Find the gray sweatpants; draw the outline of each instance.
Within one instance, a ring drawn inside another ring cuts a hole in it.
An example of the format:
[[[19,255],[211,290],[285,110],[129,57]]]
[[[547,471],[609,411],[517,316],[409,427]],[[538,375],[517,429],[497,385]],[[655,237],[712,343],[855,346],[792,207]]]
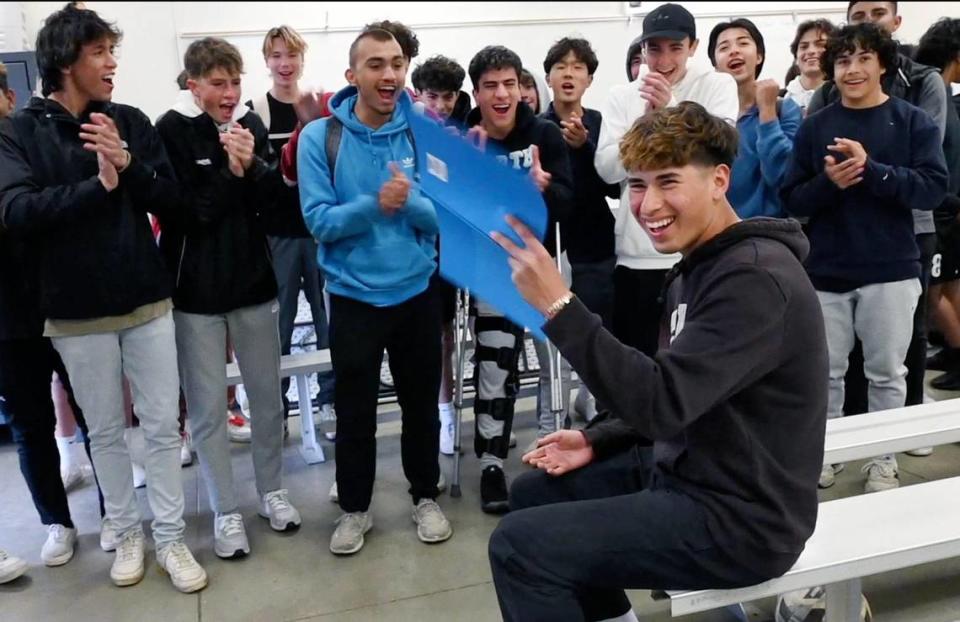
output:
[[[829,381],[828,418],[843,417],[844,391],[844,379],[848,364],[848,357],[854,345],[855,337],[859,337],[863,345],[865,375],[868,381],[868,406],[870,412],[902,407],[905,403],[907,369],[904,362],[912,336],[914,311],[919,298],[921,288],[918,278],[901,281],[867,285],[845,293],[817,292],[823,313],[829,354]],[[896,466],[895,457],[891,454],[877,458]]]
[[[273,301],[218,315],[193,314],[175,311],[176,337],[180,366],[181,383],[186,401],[191,437],[199,457],[202,476],[207,487],[211,507],[215,513],[233,513],[238,507],[232,470],[226,420],[227,402],[223,349],[228,331],[235,351],[251,410],[251,442],[257,493],[261,495],[281,488],[283,428],[283,410],[280,385],[280,346],[278,332],[278,303]]]
[[[123,376],[129,380],[136,412],[146,441],[147,498],[154,517],[151,525],[157,549],[182,539],[184,528],[184,498],[181,478],[177,354],[172,313],[168,313],[147,323],[122,331],[51,339],[68,371],[77,401],[84,413],[89,427],[92,457],[104,499],[106,518],[121,537],[132,529],[139,528],[142,519],[134,491],[130,458],[124,438],[125,420],[123,392]]]

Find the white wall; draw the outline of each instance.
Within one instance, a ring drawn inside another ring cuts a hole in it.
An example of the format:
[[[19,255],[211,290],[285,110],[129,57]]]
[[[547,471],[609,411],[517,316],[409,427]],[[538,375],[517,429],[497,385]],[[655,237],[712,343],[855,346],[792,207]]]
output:
[[[176,93],[175,79],[188,42],[206,35],[222,36],[239,46],[247,65],[243,86],[248,97],[268,89],[269,83],[259,50],[267,27],[287,23],[301,31],[310,45],[305,74],[305,83],[334,90],[343,86],[349,44],[363,24],[379,19],[396,19],[416,28],[421,44],[421,59],[442,52],[466,66],[473,54],[485,45],[499,43],[515,49],[528,67],[542,71],[542,60],[551,43],[562,36],[576,34],[590,39],[601,61],[594,83],[585,99],[588,106],[599,107],[610,87],[625,80],[624,58],[627,44],[640,33],[642,16],[660,2],[643,3],[643,12],[634,17],[627,16],[626,2],[403,2],[249,2],[228,4],[219,2],[87,2],[88,7],[117,22],[124,33],[115,99],[141,108],[153,118],[168,108]],[[822,1],[798,3],[710,2],[683,2],[698,17],[698,33],[704,45],[697,53],[698,62],[707,63],[706,39],[713,24],[740,15],[752,17],[766,37],[768,56],[763,76],[781,81],[791,61],[788,48],[796,22],[822,15],[838,22],[843,20],[846,2]],[[926,28],[940,16],[960,16],[960,2],[902,2],[900,11],[905,21],[897,37],[906,42],[916,41]],[[23,2],[28,42],[34,40],[45,16],[63,6],[63,2]]]

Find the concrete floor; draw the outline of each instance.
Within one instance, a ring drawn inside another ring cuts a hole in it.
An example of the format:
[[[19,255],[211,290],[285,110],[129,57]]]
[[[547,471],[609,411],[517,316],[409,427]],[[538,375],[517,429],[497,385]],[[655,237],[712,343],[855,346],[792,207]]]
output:
[[[234,469],[253,553],[244,560],[221,561],[212,554],[212,518],[196,464],[183,470],[187,504],[187,542],[210,576],[210,585],[197,595],[180,595],[158,571],[152,553],[148,553],[146,578],[137,586],[121,589],[111,585],[108,572],[114,556],[101,551],[98,544],[99,521],[95,491],[91,483],[70,493],[71,510],[80,533],[75,559],[60,568],[45,568],[38,557],[45,536],[19,472],[14,445],[0,447],[0,546],[30,562],[28,575],[0,588],[0,620],[5,621],[237,621],[327,621],[362,622],[385,619],[394,622],[433,620],[483,621],[500,619],[486,556],[487,540],[498,519],[479,512],[478,465],[472,454],[465,457],[463,495],[459,500],[443,495],[439,500],[454,525],[455,535],[449,542],[428,547],[417,540],[399,459],[399,426],[394,415],[386,413],[380,428],[378,476],[372,508],[375,526],[362,552],[350,558],[334,558],[326,548],[339,509],[326,498],[334,476],[334,461],[308,467],[298,455],[299,419],[291,419],[291,438],[285,450],[285,483],[305,522],[294,534],[275,534],[257,514],[248,446],[233,445]],[[960,619],[960,558],[868,578],[864,587],[878,622],[951,622]],[[944,446],[927,458],[901,457],[901,473],[904,484],[960,475],[960,446]],[[669,621],[669,603],[652,601],[648,592],[633,592],[631,597],[640,620]],[[838,483],[822,495],[826,500],[861,492],[863,479],[857,462],[838,475]],[[532,398],[518,403],[519,450],[535,437]],[[770,620],[773,603],[771,599],[751,605],[750,620]],[[687,622],[718,621],[725,616],[715,613],[682,617]],[[508,476],[523,470],[515,452],[508,463]],[[442,467],[450,480],[453,459],[442,457]],[[464,446],[472,446],[472,424],[465,426]],[[144,512],[147,508],[142,490],[138,492]]]

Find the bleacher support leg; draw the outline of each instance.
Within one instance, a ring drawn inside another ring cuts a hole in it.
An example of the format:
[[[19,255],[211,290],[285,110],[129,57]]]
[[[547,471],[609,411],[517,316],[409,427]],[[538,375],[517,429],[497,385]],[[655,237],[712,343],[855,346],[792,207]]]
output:
[[[325,462],[325,456],[322,448],[318,443],[312,404],[309,387],[307,374],[297,374],[295,378],[297,385],[298,399],[301,421],[301,444],[299,451],[306,463],[313,464]]]
[[[858,578],[847,581],[826,585],[826,617],[825,622],[861,622],[861,580]]]

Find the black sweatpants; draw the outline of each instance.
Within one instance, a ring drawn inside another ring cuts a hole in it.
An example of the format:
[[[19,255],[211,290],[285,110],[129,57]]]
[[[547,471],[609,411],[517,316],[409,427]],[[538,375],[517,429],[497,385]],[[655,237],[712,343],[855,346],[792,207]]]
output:
[[[13,437],[18,446],[20,470],[27,484],[37,511],[44,525],[59,524],[73,528],[66,495],[60,473],[60,458],[55,438],[56,419],[51,394],[51,374],[56,371],[66,391],[78,425],[83,435],[86,452],[90,457],[90,445],[87,427],[81,410],[75,401],[67,373],[59,356],[47,338],[36,338],[0,341],[0,398],[4,403],[4,410],[10,417]],[[100,512],[103,517],[103,498],[100,494]]]
[[[415,503],[422,498],[436,498],[439,473],[439,418],[437,402],[441,370],[441,335],[440,304],[436,301],[433,287],[425,292],[395,306],[378,307],[337,295],[331,295],[330,347],[333,367],[337,374],[335,405],[337,414],[336,435],[336,476],[340,506],[344,512],[367,511],[371,501],[376,469],[376,422],[381,363],[385,349],[402,413],[401,455],[404,472],[411,485],[410,492]]]
[[[664,280],[668,270],[637,270],[617,265],[614,271],[614,288],[613,333],[619,341],[642,352],[652,358],[659,348],[659,336],[662,308],[663,306],[659,299]]]
[[[731,547],[718,544],[707,528],[707,514],[701,505],[688,496],[671,490],[650,488],[651,450],[635,448],[557,478],[538,470],[516,478],[510,492],[511,513],[504,517],[490,538],[489,555],[501,612],[506,622],[574,622],[615,618],[631,609],[624,589],[683,589],[736,588],[755,584],[787,571],[798,556],[766,555],[761,563],[730,558]]]

